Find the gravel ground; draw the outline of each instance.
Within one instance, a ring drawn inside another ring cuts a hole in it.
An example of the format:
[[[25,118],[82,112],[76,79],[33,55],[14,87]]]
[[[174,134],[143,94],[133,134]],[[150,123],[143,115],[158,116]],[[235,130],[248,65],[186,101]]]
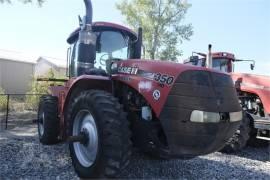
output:
[[[154,160],[137,152],[132,156],[131,163],[128,168],[122,171],[120,177],[124,179],[129,178],[139,179],[137,178],[154,179],[266,179],[270,180],[270,149],[266,148],[254,148],[248,147],[243,152],[232,155],[227,155],[219,153],[215,153],[205,156],[198,157],[191,160]],[[32,125],[26,128],[21,127],[5,132],[4,131],[0,132],[0,179],[34,179],[32,180],[41,179],[78,179],[72,167],[67,145],[63,144],[50,147],[41,145],[38,140],[35,126]]]

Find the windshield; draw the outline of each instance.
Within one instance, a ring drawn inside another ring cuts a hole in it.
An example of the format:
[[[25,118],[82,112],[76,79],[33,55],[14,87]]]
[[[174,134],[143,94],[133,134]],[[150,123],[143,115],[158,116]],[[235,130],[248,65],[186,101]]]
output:
[[[213,59],[213,69],[214,69],[225,72],[229,72],[230,61],[227,59]]]
[[[113,31],[106,31],[99,33],[97,43],[97,50],[95,67],[105,69],[107,59],[108,60],[113,60],[111,59],[121,60],[125,60],[129,58],[129,40],[128,36],[124,36],[122,33]]]
[[[103,31],[101,32],[96,32],[97,38],[97,43],[96,41],[97,46],[95,64],[93,65],[97,68],[102,69],[106,71],[106,62],[110,60],[126,60],[130,58],[130,53],[132,50],[132,42],[130,38],[126,35],[118,31]],[[71,47],[72,50],[69,70],[70,68],[70,76],[75,78],[78,74],[77,70],[78,54],[78,44],[76,41]]]

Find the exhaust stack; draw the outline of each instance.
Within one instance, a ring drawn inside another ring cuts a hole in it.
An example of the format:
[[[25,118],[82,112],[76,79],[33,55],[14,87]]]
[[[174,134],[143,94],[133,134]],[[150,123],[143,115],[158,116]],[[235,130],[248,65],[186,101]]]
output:
[[[85,5],[86,9],[86,14],[81,25],[81,29],[79,33],[78,48],[78,59],[76,72],[76,76],[79,76],[85,74],[94,68],[94,64],[96,57],[96,35],[93,33],[92,28],[93,11],[92,4],[91,0],[84,0]]]
[[[212,62],[213,61],[212,56],[212,46],[213,45],[209,44],[208,49],[208,53],[206,63],[206,67],[208,68],[212,68],[213,67]]]
[[[93,16],[93,11],[92,4],[91,0],[84,0],[85,5],[86,9],[85,24],[90,24],[91,25],[92,24]]]

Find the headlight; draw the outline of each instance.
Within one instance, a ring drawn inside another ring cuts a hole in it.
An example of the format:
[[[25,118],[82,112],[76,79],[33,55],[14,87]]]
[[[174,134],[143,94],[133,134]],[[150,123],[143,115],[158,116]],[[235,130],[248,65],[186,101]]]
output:
[[[219,113],[207,112],[195,110],[191,113],[190,121],[192,122],[203,123],[216,123],[220,122],[220,115]]]
[[[242,111],[238,112],[231,112],[230,115],[230,121],[233,122],[241,121],[243,117],[243,115]]]
[[[196,110],[194,110],[191,114],[190,120],[191,122],[202,123],[217,123],[221,121],[221,118],[220,113],[211,112],[207,112]],[[243,117],[242,111],[238,112],[232,112],[227,114],[229,114],[230,122],[234,122],[241,121]]]

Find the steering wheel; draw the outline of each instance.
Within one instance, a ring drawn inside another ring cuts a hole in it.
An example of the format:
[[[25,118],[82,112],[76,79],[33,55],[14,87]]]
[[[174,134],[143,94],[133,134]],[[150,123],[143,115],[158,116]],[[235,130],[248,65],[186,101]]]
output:
[[[103,66],[106,66],[106,61],[110,59],[110,55],[107,53],[101,56],[99,62],[100,60],[100,64]],[[107,58],[104,57],[108,56],[107,57]]]

